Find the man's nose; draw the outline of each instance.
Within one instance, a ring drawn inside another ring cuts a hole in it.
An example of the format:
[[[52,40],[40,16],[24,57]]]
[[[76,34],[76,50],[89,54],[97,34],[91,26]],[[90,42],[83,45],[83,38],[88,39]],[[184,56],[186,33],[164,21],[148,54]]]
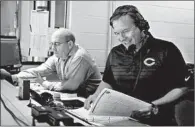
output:
[[[52,44],[50,48],[52,51],[56,50],[56,47]]]
[[[119,36],[119,41],[123,42],[123,40],[124,42],[126,38],[124,34],[122,33],[121,33],[117,36]]]

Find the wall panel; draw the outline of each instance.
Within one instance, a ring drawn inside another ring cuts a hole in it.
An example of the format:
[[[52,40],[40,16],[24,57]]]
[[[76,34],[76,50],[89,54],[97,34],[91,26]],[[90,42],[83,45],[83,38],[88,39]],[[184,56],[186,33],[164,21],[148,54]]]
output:
[[[114,9],[119,6],[121,5],[130,4],[134,5],[137,7],[144,17],[149,22],[150,26],[150,31],[154,36],[155,37],[163,39],[172,41],[181,51],[186,62],[190,62],[194,63],[194,2],[192,1],[115,1],[113,10]],[[113,42],[112,44],[113,46],[119,43],[113,36],[112,38]]]

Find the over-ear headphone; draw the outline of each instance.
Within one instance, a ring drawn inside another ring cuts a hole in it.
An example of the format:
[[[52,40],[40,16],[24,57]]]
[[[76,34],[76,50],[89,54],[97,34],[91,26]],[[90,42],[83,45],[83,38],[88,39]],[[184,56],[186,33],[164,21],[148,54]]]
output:
[[[114,12],[112,16],[110,18],[110,25],[113,26],[112,22],[114,22],[112,21],[120,17],[125,15],[129,15],[133,20],[134,18],[135,24],[140,30],[141,31],[145,31],[143,32],[147,33],[150,27],[148,22],[144,18],[135,6],[131,5],[122,5],[124,6],[119,6]]]
[[[134,14],[135,16],[135,20],[134,18],[136,26],[140,29],[140,30],[145,32],[149,30],[150,27],[149,24],[138,11]]]

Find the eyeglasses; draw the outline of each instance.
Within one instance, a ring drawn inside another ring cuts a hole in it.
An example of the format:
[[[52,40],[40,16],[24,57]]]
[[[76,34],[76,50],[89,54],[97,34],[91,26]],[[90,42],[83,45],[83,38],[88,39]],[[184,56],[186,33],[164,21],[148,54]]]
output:
[[[124,35],[127,33],[131,33],[132,34],[135,30],[135,29],[138,27],[134,26],[133,27],[125,29],[120,32],[114,32],[115,35],[121,35],[119,34]]]
[[[50,42],[50,46],[54,45],[52,46],[58,46],[64,43],[56,42]]]

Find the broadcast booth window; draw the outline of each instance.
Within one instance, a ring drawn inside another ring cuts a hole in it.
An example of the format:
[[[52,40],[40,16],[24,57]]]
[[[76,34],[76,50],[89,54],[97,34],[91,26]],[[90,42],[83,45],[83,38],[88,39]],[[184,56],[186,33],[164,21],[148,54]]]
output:
[[[48,28],[49,27],[51,27],[51,20],[54,20],[54,27],[57,28],[62,27],[66,27],[67,11],[67,1],[52,1],[54,2],[50,1],[33,1],[33,10],[43,11],[45,10],[49,12]],[[52,12],[55,12],[54,16],[55,15],[54,19],[52,19],[51,14]],[[56,4],[53,6],[55,6],[55,10],[52,10],[51,7],[52,4]]]
[[[20,51],[19,36],[18,18],[19,10],[19,2],[17,1],[2,1],[0,2],[1,12],[1,17],[4,17],[2,18],[1,19],[1,30],[0,34],[1,48],[1,60],[0,64],[1,68],[5,68],[10,70],[19,71],[19,70],[21,66],[21,56]]]

